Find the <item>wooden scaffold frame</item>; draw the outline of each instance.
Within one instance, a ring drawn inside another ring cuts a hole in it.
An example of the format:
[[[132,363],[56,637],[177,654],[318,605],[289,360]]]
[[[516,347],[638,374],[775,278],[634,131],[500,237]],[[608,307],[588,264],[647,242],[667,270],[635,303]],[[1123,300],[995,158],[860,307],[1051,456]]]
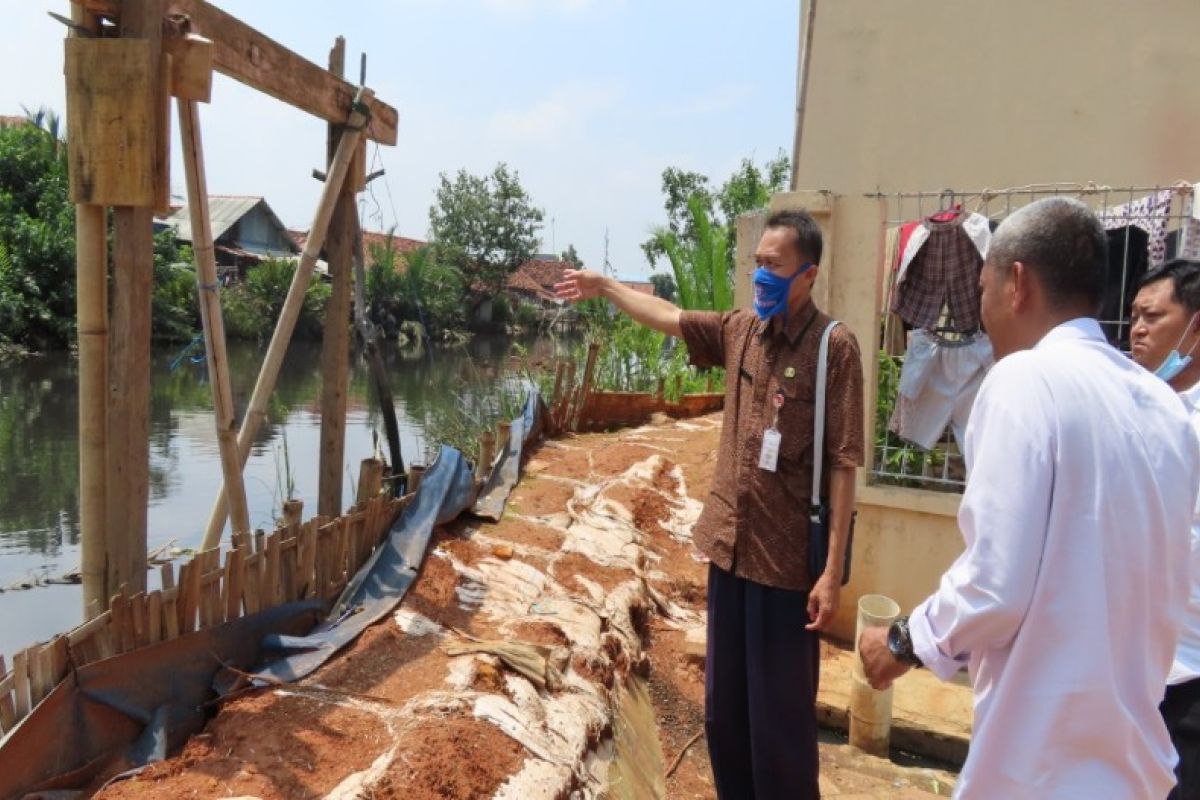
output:
[[[224,483],[205,532],[202,551],[217,548],[228,516],[237,539],[251,539],[242,471],[265,414],[316,263],[324,248],[334,283],[322,363],[322,439],[319,510],[328,517],[341,513],[349,339],[350,283],[359,232],[354,196],[365,186],[365,142],[396,143],[397,113],[364,86],[353,86],[343,79],[345,44],[339,36],[326,71],[204,0],[73,0],[65,64],[71,199],[76,203],[80,405],[80,522],[84,609],[89,618],[106,611],[117,592],[145,592],[149,474],[150,314],[153,267],[152,219],[169,201],[170,100],[177,99],[197,269],[197,282]],[[240,429],[233,409],[208,206],[198,104],[209,101],[214,70],[329,122],[328,171],[306,243]],[[111,270],[109,264],[108,219],[111,210],[113,240]]]

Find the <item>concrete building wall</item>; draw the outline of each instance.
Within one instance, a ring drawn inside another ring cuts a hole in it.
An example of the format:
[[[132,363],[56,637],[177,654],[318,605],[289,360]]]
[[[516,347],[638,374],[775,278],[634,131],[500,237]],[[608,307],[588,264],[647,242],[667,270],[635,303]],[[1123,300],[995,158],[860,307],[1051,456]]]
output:
[[[803,135],[795,186],[843,193],[1014,187],[1033,183],[1094,181],[1111,185],[1153,185],[1200,177],[1200,3],[1195,0],[965,0],[951,4],[940,0],[828,0],[817,7]]]

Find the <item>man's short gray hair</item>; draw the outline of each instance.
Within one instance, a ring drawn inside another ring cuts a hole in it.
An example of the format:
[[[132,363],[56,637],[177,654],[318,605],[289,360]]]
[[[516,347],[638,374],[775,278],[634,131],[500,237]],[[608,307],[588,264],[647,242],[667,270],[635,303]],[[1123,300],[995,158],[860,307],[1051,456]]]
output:
[[[1088,308],[1091,314],[1097,313],[1102,300],[1107,270],[1107,241],[1103,225],[1088,206],[1076,199],[1065,197],[1049,197],[1034,202],[1016,211],[1003,221],[994,233],[988,253],[988,261],[1005,272],[1018,260],[1034,271],[1052,306]]]

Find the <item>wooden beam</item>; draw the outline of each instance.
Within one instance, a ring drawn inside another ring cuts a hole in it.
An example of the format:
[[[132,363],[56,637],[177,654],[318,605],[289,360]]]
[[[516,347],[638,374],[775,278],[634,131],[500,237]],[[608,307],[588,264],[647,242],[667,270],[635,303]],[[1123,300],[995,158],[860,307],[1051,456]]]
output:
[[[167,14],[183,14],[189,17],[192,31],[212,40],[214,44],[214,67],[218,72],[331,123],[344,123],[349,117],[356,87],[316,65],[229,14],[202,0],[166,0]],[[371,118],[364,136],[381,144],[394,145],[397,140],[398,115],[396,109],[372,97],[367,101]]]
[[[192,31],[214,41],[214,67],[218,72],[331,123],[344,122],[348,117],[356,88],[304,58],[229,14],[202,0],[166,0],[166,14],[183,14],[189,17]],[[398,116],[397,109],[373,97],[368,100],[371,122],[365,134],[366,138],[387,145],[395,145],[397,140]],[[76,4],[95,14],[109,18],[120,17],[124,0],[75,0]]]
[[[358,225],[355,195],[349,175],[339,191],[327,235],[325,254],[332,283],[332,291],[326,307],[321,360],[322,385],[318,499],[318,515],[337,516],[342,512],[343,465],[345,461],[345,423],[349,377],[350,321],[354,240]],[[330,74],[340,78],[344,73],[345,39],[338,36],[330,55]],[[328,131],[327,156],[331,164],[344,126],[331,124]]]

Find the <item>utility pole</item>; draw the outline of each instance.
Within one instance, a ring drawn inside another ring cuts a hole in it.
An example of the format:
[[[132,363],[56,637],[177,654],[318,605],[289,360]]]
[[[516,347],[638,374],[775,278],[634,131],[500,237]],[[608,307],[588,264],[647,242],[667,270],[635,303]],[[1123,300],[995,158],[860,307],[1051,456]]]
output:
[[[602,270],[603,274],[607,276],[615,276],[615,272],[612,267],[609,257],[609,230],[606,226],[605,232],[604,247],[604,258]]]

